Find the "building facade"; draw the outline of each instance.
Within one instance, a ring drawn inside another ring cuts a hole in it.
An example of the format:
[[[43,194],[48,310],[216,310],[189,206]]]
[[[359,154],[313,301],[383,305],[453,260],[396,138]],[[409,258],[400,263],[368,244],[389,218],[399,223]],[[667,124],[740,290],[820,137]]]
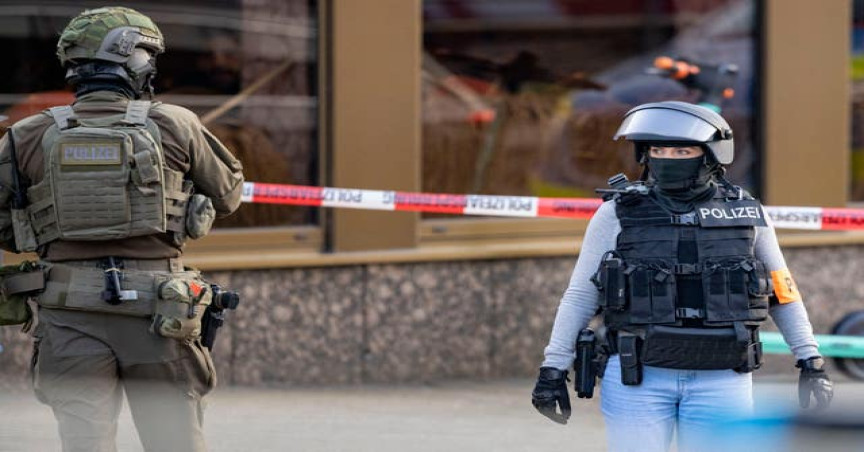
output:
[[[696,61],[706,70],[722,62],[736,65],[735,96],[723,107],[736,132],[737,156],[729,176],[771,205],[843,207],[856,204],[855,38],[857,2],[811,2],[800,0],[623,1],[601,6],[585,1],[296,0],[151,1],[123,3],[150,15],[162,28],[169,51],[159,59],[157,98],[191,108],[242,160],[248,180],[271,183],[439,193],[586,197],[616,171],[635,171],[630,148],[610,140],[623,112],[641,102],[670,99],[696,100],[699,94],[672,80],[645,71],[657,56],[668,55]],[[241,293],[242,303],[220,333],[215,352],[223,382],[245,385],[430,381],[445,378],[531,376],[539,365],[557,305],[579,251],[586,220],[469,218],[442,215],[249,204],[220,224],[213,234],[188,246],[186,262],[205,271],[214,281]],[[83,7],[80,1],[5,2],[0,9],[0,40],[16,62],[0,70],[0,112],[14,120],[72,100],[52,52],[58,31]],[[861,308],[856,283],[864,233],[783,231],[779,236],[819,334],[827,332],[845,313]],[[29,339],[12,326],[0,328],[0,384],[25,382],[30,353]],[[791,370],[791,357],[771,357],[771,368]],[[27,257],[6,254],[6,264]]]

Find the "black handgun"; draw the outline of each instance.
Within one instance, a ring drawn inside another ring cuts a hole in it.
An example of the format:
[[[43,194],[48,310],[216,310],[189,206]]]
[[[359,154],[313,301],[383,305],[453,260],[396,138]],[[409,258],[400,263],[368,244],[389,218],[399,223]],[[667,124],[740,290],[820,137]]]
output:
[[[213,295],[211,303],[206,309],[202,319],[202,324],[201,343],[210,350],[212,351],[215,342],[217,330],[224,325],[225,309],[235,310],[239,305],[240,300],[238,293],[224,290],[219,286],[215,284],[210,285]]]

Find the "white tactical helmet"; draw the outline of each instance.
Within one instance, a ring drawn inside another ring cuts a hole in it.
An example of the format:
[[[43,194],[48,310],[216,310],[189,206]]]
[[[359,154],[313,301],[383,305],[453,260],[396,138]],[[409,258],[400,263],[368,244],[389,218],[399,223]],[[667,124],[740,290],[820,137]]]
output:
[[[711,109],[697,105],[678,101],[665,101],[637,106],[628,112],[613,139],[623,138],[629,141],[648,143],[695,143],[702,144],[720,164],[727,165],[733,161],[734,153],[734,142],[731,128],[725,119]]]

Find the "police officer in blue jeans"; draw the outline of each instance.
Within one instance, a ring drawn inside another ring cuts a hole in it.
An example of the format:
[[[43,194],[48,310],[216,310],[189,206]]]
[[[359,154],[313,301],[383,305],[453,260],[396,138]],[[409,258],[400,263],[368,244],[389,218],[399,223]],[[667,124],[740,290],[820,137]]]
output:
[[[671,101],[640,105],[627,113],[615,137],[634,142],[636,158],[644,167],[643,178],[635,183],[618,182],[589,224],[570,282],[560,304],[532,399],[537,410],[554,421],[565,424],[570,415],[570,403],[566,388],[568,368],[574,360],[574,342],[599,308],[605,325],[609,359],[602,381],[601,403],[610,451],[667,451],[676,425],[679,451],[705,450],[704,437],[718,423],[749,414],[753,405],[751,372],[762,364],[758,327],[770,315],[798,360],[800,404],[806,409],[814,398],[818,408],[828,407],[833,394],[832,385],[824,370],[804,304],[785,262],[774,231],[759,202],[723,178],[724,167],[733,161],[733,133],[724,118],[708,108],[683,102]]]

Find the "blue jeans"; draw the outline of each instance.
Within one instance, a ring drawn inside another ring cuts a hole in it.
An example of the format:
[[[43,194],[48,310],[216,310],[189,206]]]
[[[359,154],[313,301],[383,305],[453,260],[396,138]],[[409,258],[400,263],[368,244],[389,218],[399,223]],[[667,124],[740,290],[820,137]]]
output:
[[[723,423],[751,415],[753,406],[751,373],[741,374],[731,370],[684,370],[644,366],[642,385],[626,386],[621,383],[619,356],[615,355],[610,357],[601,386],[601,406],[606,426],[609,452],[666,452],[669,448],[675,426],[678,430],[678,452],[690,452],[712,450],[709,437],[717,434],[716,428]]]

